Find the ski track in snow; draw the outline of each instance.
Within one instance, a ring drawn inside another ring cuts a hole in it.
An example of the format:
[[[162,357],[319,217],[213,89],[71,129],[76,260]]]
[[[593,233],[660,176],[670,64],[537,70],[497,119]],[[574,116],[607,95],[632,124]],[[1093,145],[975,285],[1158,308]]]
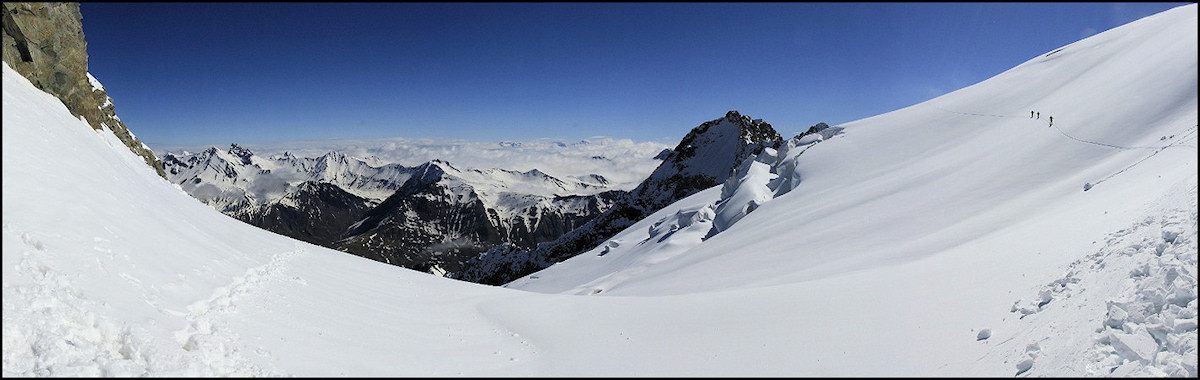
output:
[[[1070,373],[1075,376],[1152,376],[1197,377],[1197,225],[1196,190],[1193,186],[1189,194],[1193,200],[1190,209],[1173,208],[1155,216],[1149,216],[1130,227],[1110,234],[1099,250],[1070,264],[1066,274],[1039,289],[1036,297],[1016,301],[1010,311],[1019,314],[1027,332],[1005,342],[1025,343],[1024,352],[1018,347],[1007,351],[1018,351],[1009,361],[1018,376],[1059,376]],[[1089,326],[1065,326],[1052,321],[1071,320],[1060,316],[1083,311],[1095,313]],[[1086,338],[1093,343],[1071,346],[1072,337],[1080,337],[1081,330],[1090,330]],[[1038,356],[1045,356],[1048,363],[1042,367]],[[1086,299],[1099,295],[1106,299]]]
[[[1181,144],[1185,141],[1193,134],[1197,132],[1199,125],[1188,128],[1187,132],[1177,139],[1175,135],[1168,136],[1163,136],[1163,139],[1174,139],[1175,141],[1169,144],[1162,146],[1122,146],[1086,140],[1068,134],[1059,127],[1060,126],[1048,125],[1055,129],[1061,135],[1066,138],[1082,143],[1115,149],[1124,150],[1153,150],[1153,152],[1123,169],[1098,180],[1094,182],[1089,182],[1084,185],[1084,191],[1088,191],[1093,187],[1112,178],[1119,174],[1123,173],[1168,148],[1177,147],[1183,147],[1197,149],[1196,145],[1187,145]],[[984,117],[1015,118],[1019,116],[960,112],[946,109],[930,103],[932,107],[944,112],[962,115]]]
[[[1182,145],[1177,142],[1162,146],[1122,146],[1098,142],[1081,139],[1068,134],[1058,126],[1049,125],[1054,128],[1063,136],[1069,139],[1083,143],[1116,149],[1125,150],[1156,150],[1156,153],[1164,149],[1172,147],[1188,147],[1196,149],[1196,146],[1188,145]],[[1196,125],[1188,129],[1190,130],[1179,141],[1182,141],[1196,131]]]
[[[1182,142],[1187,140],[1194,133],[1195,133],[1200,125],[1196,125],[1189,129],[1189,131],[1173,143],[1162,147],[1156,148],[1152,153],[1128,166],[1093,183],[1089,183],[1085,184],[1084,192],[1095,186],[1120,174],[1125,172],[1166,149],[1172,147],[1187,147],[1196,149],[1196,146],[1192,145],[1183,145]]]
[[[1198,125],[1189,128],[1187,133],[1173,143],[1162,146],[1136,146],[1128,147],[1086,140],[1075,137],[1062,130],[1059,126],[1049,125],[1060,133],[1064,137],[1078,142],[1121,150],[1156,150],[1156,153],[1164,149],[1172,147],[1187,147],[1197,149],[1197,147],[1192,145],[1182,145],[1181,142],[1187,139],[1191,134],[1196,132]],[[962,115],[984,117],[1011,118],[1020,118],[1019,116],[990,114],[959,112],[943,108],[930,102],[930,106],[944,112]],[[1037,121],[1042,119],[1033,119]]]
[[[197,352],[202,358],[202,362],[209,366],[213,375],[226,376],[250,376],[279,375],[273,371],[262,369],[243,359],[242,352],[246,349],[239,343],[240,337],[227,329],[221,320],[222,316],[237,312],[239,300],[255,292],[266,282],[285,279],[284,270],[288,261],[305,250],[299,247],[295,250],[274,254],[269,263],[248,269],[244,275],[235,278],[226,286],[216,288],[210,298],[196,302],[188,306],[189,313],[185,318],[191,323],[185,328],[175,332],[175,336],[182,349],[191,352]],[[296,277],[291,280],[303,283],[302,279]],[[261,356],[265,353],[257,351]]]

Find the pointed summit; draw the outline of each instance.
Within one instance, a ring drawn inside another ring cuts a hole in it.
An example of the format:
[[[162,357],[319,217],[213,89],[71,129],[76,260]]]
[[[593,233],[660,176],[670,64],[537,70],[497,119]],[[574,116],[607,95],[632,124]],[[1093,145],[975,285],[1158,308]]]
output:
[[[228,153],[234,156],[239,158],[243,164],[250,164],[251,162],[250,157],[253,156],[253,152],[234,143],[230,145],[230,148],[228,149]]]
[[[769,123],[743,115],[732,109],[724,117],[703,123],[690,131],[664,160],[662,164],[633,193],[644,195],[639,197],[648,203],[648,209],[656,209],[697,191],[722,183],[745,158],[758,153],[765,147],[777,148],[783,139]]]

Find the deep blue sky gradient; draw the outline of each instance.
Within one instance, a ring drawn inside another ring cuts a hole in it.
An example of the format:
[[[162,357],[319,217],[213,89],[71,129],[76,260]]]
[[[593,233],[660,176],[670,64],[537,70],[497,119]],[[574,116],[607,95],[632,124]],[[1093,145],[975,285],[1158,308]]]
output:
[[[1085,37],[1187,3],[752,3],[443,4],[395,3],[83,3],[81,8],[91,73],[105,85],[126,125],[151,146],[274,142],[307,139],[427,138],[490,141],[548,138],[575,140],[597,135],[674,143],[699,123],[722,116],[733,109],[771,123],[786,136],[819,122],[844,123],[906,107],[989,78],[1034,57]]]

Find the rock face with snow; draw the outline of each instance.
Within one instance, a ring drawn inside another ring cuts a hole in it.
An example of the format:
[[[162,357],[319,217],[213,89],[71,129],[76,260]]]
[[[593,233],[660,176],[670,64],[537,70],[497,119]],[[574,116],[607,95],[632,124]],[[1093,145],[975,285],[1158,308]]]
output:
[[[87,43],[84,38],[78,3],[12,3],[6,2],[2,4],[3,18],[3,61],[40,89],[58,97],[74,115],[84,117],[92,128],[98,130],[109,130],[132,151],[165,178],[161,163],[151,150],[133,135],[116,115],[113,103],[102,85],[88,73]]]
[[[235,218],[270,231],[388,263],[428,272],[434,267],[457,272],[465,260],[504,242],[526,250],[554,239],[596,217],[628,193],[609,189],[609,182],[600,175],[588,175],[562,180],[535,169],[525,172],[497,169],[460,169],[447,162],[436,160],[413,168],[394,164],[373,166],[360,159],[334,151],[315,158],[300,158],[287,152],[264,158],[234,143],[225,151],[214,147],[195,154],[164,154],[162,159],[171,180],[194,197]]]
[[[675,148],[669,151],[664,161],[652,174],[630,193],[629,197],[589,223],[564,235],[560,238],[527,251],[514,250],[506,247],[478,256],[466,265],[466,271],[452,274],[457,279],[495,285],[506,283],[595,247],[606,239],[663,207],[697,192],[722,183],[745,159],[761,152],[765,148],[778,147],[783,140],[770,124],[741,114],[736,111],[730,111],[722,118],[705,122],[688,133]]]
[[[435,160],[417,167],[413,176],[396,192],[370,211],[347,232],[347,238],[337,243],[337,248],[369,258],[420,270],[429,270],[435,265],[445,271],[456,272],[463,270],[463,263],[478,254],[503,243],[526,249],[558,237],[600,214],[625,195],[623,191],[608,191],[587,195],[556,195],[560,191],[594,191],[593,186],[582,183],[569,184],[539,171],[519,172],[494,169],[488,170],[462,170],[444,161]]]
[[[231,215],[238,219],[267,230],[308,242],[324,246],[331,246],[333,242],[342,238],[349,226],[358,220],[369,208],[370,200],[350,193],[331,183],[307,181],[298,186],[296,190],[287,194],[281,198],[260,206],[247,208]]]

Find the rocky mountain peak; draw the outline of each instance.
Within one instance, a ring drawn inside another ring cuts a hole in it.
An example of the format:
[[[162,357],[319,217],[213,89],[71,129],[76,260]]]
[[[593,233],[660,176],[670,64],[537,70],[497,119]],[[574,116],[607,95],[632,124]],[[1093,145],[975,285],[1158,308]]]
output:
[[[550,177],[549,175],[535,168],[530,170],[523,173],[524,174],[535,177]]]
[[[239,158],[243,164],[249,165],[251,162],[250,157],[253,156],[253,152],[234,143],[230,147],[228,150],[228,153],[234,156]]]
[[[313,193],[317,192],[321,189],[322,185],[328,186],[331,184],[317,182],[313,181],[304,181],[297,186],[295,191],[284,196],[299,197],[306,193]]]
[[[444,178],[446,172],[440,164],[444,164],[444,162],[439,160],[433,160],[420,165],[416,167],[412,176],[401,187],[397,193],[410,193],[423,188],[440,181]]]
[[[765,147],[778,148],[784,140],[769,123],[743,115],[734,110],[729,112],[722,118],[705,122],[691,130],[667,156],[665,160],[634,192],[644,209],[657,209],[694,192],[722,183],[737,166],[746,158],[761,151]]]
[[[345,161],[347,156],[344,153],[332,150],[319,157],[328,160],[332,160]]]

